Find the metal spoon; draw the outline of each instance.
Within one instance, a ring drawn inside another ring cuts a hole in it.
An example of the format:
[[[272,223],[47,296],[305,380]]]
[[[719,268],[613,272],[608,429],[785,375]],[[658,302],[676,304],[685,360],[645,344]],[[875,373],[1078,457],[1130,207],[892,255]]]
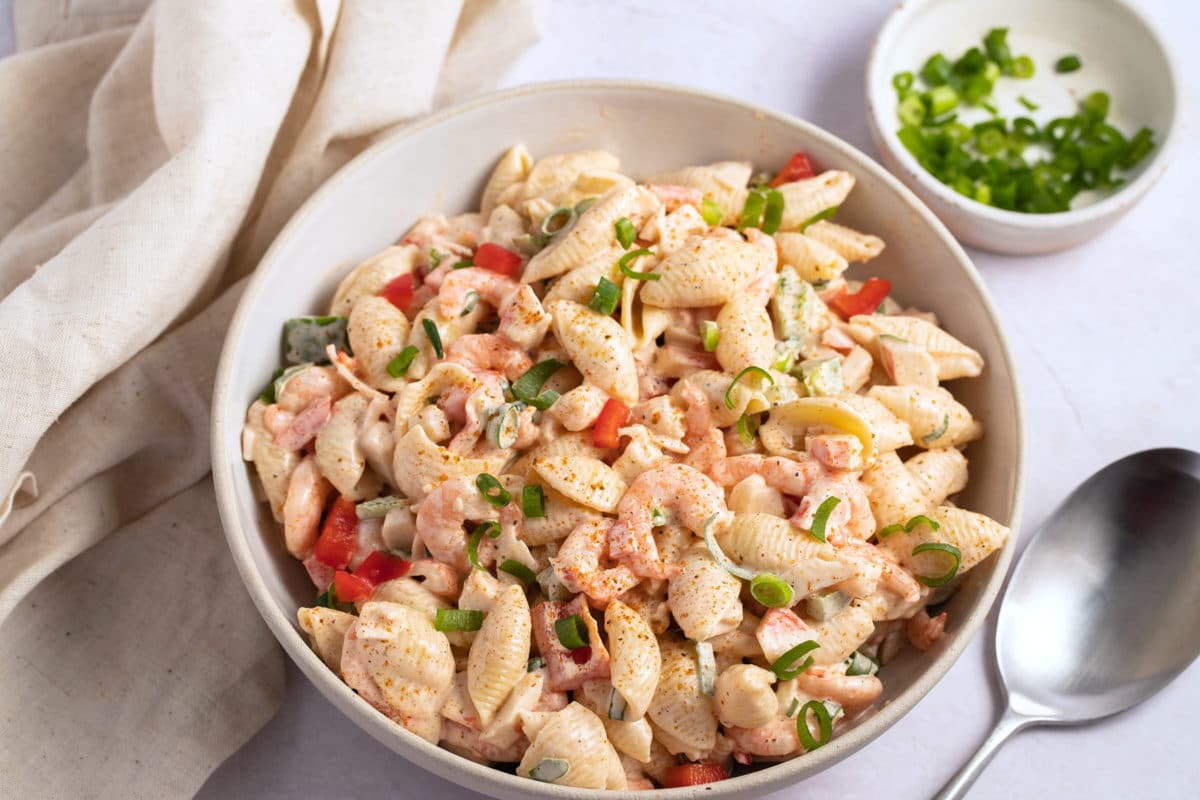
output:
[[[1014,570],[1003,597],[996,630],[995,659],[1007,701],[995,728],[970,761],[943,787],[936,800],[962,799],[1007,737],[1034,724],[1067,725],[1095,720],[1126,710],[1162,689],[1200,653],[1200,542],[1200,454],[1180,449],[1158,449],[1127,456],[1094,474],[1065,500],[1029,545]]]

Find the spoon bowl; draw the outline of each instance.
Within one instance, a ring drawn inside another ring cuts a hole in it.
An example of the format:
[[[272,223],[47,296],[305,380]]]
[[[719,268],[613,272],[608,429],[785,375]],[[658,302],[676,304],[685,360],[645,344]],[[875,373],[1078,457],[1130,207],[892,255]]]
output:
[[[1008,701],[996,728],[974,757],[937,796],[946,800],[963,797],[1004,739],[1030,724],[1071,724],[1094,720],[1126,710],[1162,689],[1200,654],[1200,627],[1194,623],[1200,608],[1200,454],[1180,449],[1157,449],[1130,455],[1102,469],[1077,488],[1047,521],[1021,557],[1002,598],[995,639],[997,667]]]

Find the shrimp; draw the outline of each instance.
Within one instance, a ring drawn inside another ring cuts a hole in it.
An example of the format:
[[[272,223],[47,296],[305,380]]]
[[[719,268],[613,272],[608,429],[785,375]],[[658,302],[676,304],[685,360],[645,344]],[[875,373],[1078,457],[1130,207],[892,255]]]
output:
[[[727,727],[724,732],[735,744],[735,759],[740,763],[752,763],[743,756],[756,756],[771,759],[783,758],[801,750],[796,721],[790,718],[781,718],[754,728]]]
[[[301,460],[290,477],[283,511],[285,544],[289,552],[298,559],[303,559],[308,555],[316,541],[318,529],[325,506],[333,486],[320,474],[314,457],[310,455]]]
[[[747,454],[720,459],[709,469],[709,474],[721,487],[732,487],[750,475],[760,475],[769,487],[788,495],[799,496],[807,495],[821,476],[822,470],[818,463],[806,457],[795,459],[779,456],[766,456],[758,454]]]
[[[792,524],[803,529],[811,529],[816,511],[829,497],[837,497],[840,502],[834,507],[827,520],[825,529],[827,540],[834,544],[842,543],[850,540],[865,541],[875,533],[876,523],[865,488],[850,472],[837,475],[822,477],[813,482],[791,518]]]
[[[843,674],[844,667],[813,667],[797,676],[796,683],[798,689],[812,697],[831,700],[842,705],[847,717],[852,717],[872,705],[882,693],[883,685],[879,678],[873,675],[864,675],[850,676]]]
[[[684,464],[670,464],[642,473],[633,481],[618,505],[618,521],[609,531],[608,540],[610,557],[626,563],[635,574],[643,577],[660,579],[673,577],[681,571],[679,564],[665,564],[660,558],[653,534],[655,509],[674,518],[697,535],[702,535],[706,522],[716,513],[728,517],[723,491],[702,472]]]
[[[858,471],[863,468],[862,449],[860,440],[853,435],[826,433],[808,437],[808,452],[813,458],[830,469],[846,471]]]
[[[709,473],[715,464],[725,458],[726,454],[725,440],[719,428],[713,422],[706,395],[691,383],[685,380],[680,396],[687,406],[685,417],[686,435],[683,442],[689,449],[683,463],[704,473]]]
[[[512,279],[481,268],[470,267],[451,272],[443,281],[438,291],[438,311],[446,319],[455,319],[463,313],[470,292],[476,292],[480,299],[498,309],[508,296],[519,289],[520,284]]]
[[[456,569],[461,574],[467,574],[471,568],[467,555],[467,535],[463,527],[467,520],[497,520],[498,511],[488,503],[467,476],[456,476],[447,480],[431,492],[421,503],[416,520],[417,534],[433,558]]]
[[[300,450],[315,438],[317,434],[330,417],[332,412],[332,404],[329,397],[320,397],[301,411],[295,414],[284,410],[277,405],[268,406],[264,413],[264,424],[274,435],[275,444],[283,450],[292,451]]]
[[[922,651],[927,651],[942,637],[947,619],[947,612],[943,612],[931,618],[925,609],[921,609],[918,613],[908,620],[905,629],[909,642]]]
[[[468,334],[456,340],[447,347],[446,356],[448,361],[461,364],[476,374],[485,371],[495,371],[501,373],[510,380],[516,380],[533,366],[533,361],[524,351],[512,345],[498,335],[492,334]]]
[[[879,581],[883,588],[909,603],[918,601],[922,594],[922,587],[917,581],[896,559],[888,550],[862,542],[851,542],[836,546],[840,554],[849,553],[864,560],[878,564],[881,569]],[[863,596],[870,593],[846,592],[853,596]],[[843,587],[840,583],[837,588],[859,588],[857,587]]]
[[[282,449],[292,451],[300,450],[313,439],[330,416],[333,403],[350,392],[351,388],[333,367],[308,366],[290,376],[280,387],[276,402],[264,409],[264,424],[273,435],[276,445]]]
[[[484,740],[481,733],[452,720],[445,720],[443,724],[440,744],[447,749],[476,761],[506,763],[514,763],[520,761],[523,754],[529,743],[527,739],[519,738],[507,747],[500,747]]]
[[[504,403],[504,397],[498,381],[489,381],[476,389],[469,394],[463,407],[463,426],[447,446],[452,453],[463,454],[470,452],[479,438],[485,431],[490,413]],[[520,430],[518,426],[518,438],[520,438]]]
[[[482,222],[478,214],[463,214],[448,220],[444,215],[432,215],[421,217],[397,244],[413,245],[422,250],[435,249],[462,257],[467,257],[475,247],[482,231]]]
[[[703,202],[703,193],[700,189],[679,185],[667,184],[663,185],[651,184],[645,187],[661,201],[669,213],[684,205],[691,205],[699,209]]]
[[[460,593],[460,581],[457,573],[450,567],[442,562],[431,559],[417,559],[411,563],[407,576],[414,579],[421,578],[421,586],[431,593],[444,599],[457,600]]]
[[[586,594],[594,608],[605,608],[609,602],[630,589],[640,582],[640,578],[625,564],[601,567],[601,561],[608,561],[605,551],[607,537],[615,521],[610,519],[598,521],[588,521],[575,528],[563,542],[557,554],[550,561],[559,580],[572,592]]]
[[[775,292],[778,279],[777,271],[778,265],[778,252],[776,243],[774,239],[757,228],[748,228],[745,232],[748,241],[768,254],[761,271],[746,288],[747,293],[755,299],[756,304],[766,306]]]

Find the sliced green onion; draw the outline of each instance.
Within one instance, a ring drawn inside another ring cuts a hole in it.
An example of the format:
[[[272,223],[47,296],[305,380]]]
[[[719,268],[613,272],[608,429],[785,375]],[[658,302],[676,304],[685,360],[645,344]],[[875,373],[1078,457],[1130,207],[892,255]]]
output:
[[[1035,73],[1035,68],[1032,60],[1027,54],[1014,59],[1012,67],[1012,75],[1017,78],[1022,79],[1028,79],[1033,77]]]
[[[668,518],[665,512],[660,507],[654,506],[651,511],[651,521],[652,527],[660,527],[667,524]]]
[[[1009,29],[997,27],[989,30],[983,41],[987,56],[1001,68],[1007,68],[1013,60],[1012,54],[1006,39]]]
[[[806,753],[810,752],[828,743],[832,736],[832,717],[827,707],[821,701],[813,700],[804,704],[797,717],[797,735]],[[818,727],[818,737],[814,739],[808,724],[808,716],[810,712],[815,716]]]
[[[570,600],[573,593],[562,584],[558,579],[552,567],[548,567],[537,574],[536,579],[543,592],[549,600],[553,601]]]
[[[768,235],[773,235],[778,231],[781,224],[785,205],[785,199],[782,193],[773,188],[765,189],[766,202],[761,231]]]
[[[486,436],[493,446],[501,450],[510,448],[515,444],[519,436],[520,413],[525,404],[519,401],[503,405],[489,418],[486,428]]]
[[[904,525],[901,523],[895,523],[884,527],[877,533],[877,537],[881,540],[889,536],[904,530]]]
[[[819,642],[811,639],[802,642],[784,653],[770,667],[780,681],[792,680],[813,665],[814,660],[812,656],[808,656],[799,666],[794,666],[800,659],[820,647]]]
[[[932,88],[925,97],[925,101],[931,115],[936,117],[948,112],[955,108],[959,101],[958,93],[950,86],[944,85]]]
[[[467,259],[463,259],[456,262],[452,265],[452,270],[457,270],[469,268],[474,266],[473,260],[469,258]]]
[[[474,310],[480,300],[480,296],[478,292],[470,289],[465,296],[463,309],[460,313],[460,317],[466,316]]]
[[[827,592],[811,594],[806,600],[805,610],[808,616],[819,622],[827,621],[846,608],[849,603],[849,598],[836,589]]]
[[[446,255],[435,248],[431,248],[429,252],[429,263],[430,271],[437,268]]]
[[[945,84],[949,81],[953,73],[953,66],[943,54],[935,53],[926,62],[920,71],[920,75],[924,82],[931,86],[937,86]]]
[[[862,653],[856,650],[846,661],[846,675],[851,676],[874,675],[878,672],[879,666],[878,662]]]
[[[1110,97],[1106,92],[1100,91],[1089,93],[1082,102],[1081,107],[1084,114],[1089,117],[1095,119],[1102,120],[1107,116],[1110,105]]]
[[[498,569],[511,575],[519,579],[527,586],[536,583],[536,574],[529,567],[522,563],[513,559],[507,559],[499,565]]]
[[[578,202],[575,206],[575,211],[578,216],[581,216],[600,198],[596,197],[588,197]]]
[[[838,206],[832,206],[815,214],[807,219],[801,224],[800,229],[802,233],[811,225],[824,220],[832,219],[836,214],[838,210]]]
[[[501,529],[497,521],[486,521],[479,524],[468,539],[467,551],[468,559],[472,567],[476,569],[482,569],[478,556],[478,549],[483,537],[496,538],[500,535]]]
[[[905,532],[912,532],[916,526],[923,524],[927,525],[932,532],[937,532],[940,527],[939,523],[932,519],[924,515],[916,515],[907,521],[904,526]]]
[[[1073,72],[1079,70],[1083,64],[1077,55],[1071,54],[1059,58],[1055,63],[1055,71],[1060,74]]]
[[[702,694],[713,696],[715,689],[715,681],[717,672],[713,645],[707,641],[696,642],[696,648],[699,684]]]
[[[724,210],[715,202],[709,198],[704,198],[701,207],[701,214],[706,224],[710,226],[715,226],[719,225],[724,217]]]
[[[548,409],[560,398],[560,394],[556,391],[552,390],[546,390],[541,392],[536,396],[527,401],[528,404],[540,410],[544,411]]]
[[[554,358],[550,358],[537,363],[514,381],[511,388],[513,394],[517,399],[528,402],[534,399],[538,394],[547,380],[567,364]]]
[[[827,542],[826,533],[826,528],[830,516],[832,512],[841,502],[840,498],[834,496],[830,496],[821,503],[814,514],[812,526],[810,533],[817,540],[823,542]]]
[[[390,510],[407,504],[407,500],[397,496],[386,496],[360,502],[356,506],[356,514],[359,519],[376,519],[385,517]]]
[[[540,657],[535,657],[528,660],[526,670],[528,672],[532,672],[542,668],[545,666],[545,661]]]
[[[757,435],[759,424],[757,415],[743,413],[738,419],[735,425],[735,429],[740,441],[748,447],[752,445]]]
[[[572,225],[577,220],[577,212],[575,208],[568,206],[563,206],[553,210],[543,219],[539,229],[540,234],[548,240],[560,234]]]
[[[635,240],[637,232],[635,227],[632,222],[628,217],[622,217],[614,223],[614,230],[617,240],[623,249],[628,249]]]
[[[706,352],[713,352],[716,350],[720,337],[719,325],[714,320],[702,320],[700,327],[700,331],[703,347]]]
[[[588,307],[593,310],[606,315],[610,315],[614,313],[619,304],[621,297],[620,287],[606,278],[601,276],[596,286]]]
[[[1023,95],[1018,97],[1018,102],[1027,109],[1031,111],[1035,111],[1039,109],[1039,105],[1030,100]]]
[[[511,496],[496,477],[488,473],[481,473],[476,477],[475,485],[485,500],[494,507],[501,508],[507,505],[511,500]]]
[[[400,378],[406,373],[415,358],[419,354],[419,350],[416,346],[408,345],[394,358],[388,363],[386,369],[389,375],[394,378]]]
[[[892,80],[892,84],[898,93],[904,94],[912,88],[914,80],[913,72],[904,71],[893,76]]]
[[[552,782],[563,778],[570,771],[570,764],[567,760],[558,758],[544,758],[530,770],[529,775],[532,779],[543,782]]]
[[[748,195],[739,218],[738,231],[749,227],[758,227],[766,205],[766,196],[761,190],[752,190]]]
[[[608,718],[614,720],[623,721],[627,710],[627,702],[617,689],[613,688],[610,694],[608,709]]]
[[[721,513],[715,513],[706,520],[703,532],[703,538],[710,555],[715,563],[727,572],[736,577],[745,580],[753,580],[756,573],[731,561],[723,552],[716,541],[713,529],[714,524]]]
[[[618,262],[618,266],[621,272],[628,278],[635,280],[658,280],[662,278],[661,274],[650,272],[636,272],[630,266],[635,260],[641,257],[654,255],[653,251],[645,248],[631,251],[622,256]]]
[[[558,620],[554,624],[556,635],[560,643],[568,650],[572,650],[589,645],[590,640],[589,633],[580,615],[574,614]]]
[[[918,580],[927,587],[936,588],[944,585],[954,578],[961,563],[961,551],[953,545],[937,542],[928,542],[915,546],[912,552],[913,556],[926,552],[941,552],[949,556],[953,562],[950,568],[942,575],[930,577],[922,576],[917,576]]]
[[[768,385],[774,385],[774,380],[768,371],[761,367],[752,365],[741,370],[734,378],[727,389],[724,396],[724,402],[727,408],[733,410],[736,406],[732,394],[734,387],[738,385],[745,376],[749,374],[759,376],[766,379]]]
[[[433,348],[438,359],[444,358],[444,351],[442,341],[437,326],[431,319],[426,318],[422,320],[422,326],[430,343]]]
[[[941,426],[930,433],[922,436],[921,439],[925,444],[929,444],[944,435],[948,427],[949,419],[948,414],[945,414]]]
[[[437,609],[435,617],[435,629],[442,632],[455,632],[476,631],[481,628],[485,617],[484,612],[478,610],[456,609]]]
[[[794,592],[789,584],[777,576],[769,573],[761,573],[753,578],[750,585],[751,595],[762,605],[769,608],[786,608],[790,606],[794,596]]]
[[[522,495],[522,510],[525,518],[541,518],[546,516],[544,491],[541,485],[533,484],[523,486]]]
[[[902,124],[909,126],[918,126],[923,122],[926,116],[926,107],[924,102],[921,97],[915,94],[909,94],[900,103],[897,110],[898,117]]]
[[[800,702],[798,698],[793,697],[785,715],[788,718],[792,718],[797,712],[800,706]]]

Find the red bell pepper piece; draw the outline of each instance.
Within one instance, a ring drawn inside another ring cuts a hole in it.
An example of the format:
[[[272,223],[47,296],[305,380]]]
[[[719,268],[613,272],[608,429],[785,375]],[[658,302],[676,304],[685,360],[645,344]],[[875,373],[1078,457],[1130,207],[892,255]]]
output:
[[[777,187],[783,184],[793,182],[814,176],[814,171],[804,152],[798,150],[789,160],[775,178],[771,181],[770,186]]]
[[[377,586],[388,581],[403,577],[410,569],[411,563],[405,559],[377,550],[368,555],[355,571],[354,575],[367,581],[373,586]]]
[[[872,277],[863,284],[857,293],[851,293],[844,289],[829,301],[829,306],[846,319],[858,315],[874,313],[891,291],[891,284],[889,280]]]
[[[416,287],[416,277],[410,273],[406,273],[390,281],[380,292],[380,296],[387,300],[403,312],[407,312],[412,304]]]
[[[475,266],[508,277],[516,277],[521,271],[523,263],[523,257],[517,253],[493,243],[484,243],[479,246],[475,253],[473,261]]]
[[[613,448],[618,446],[619,438],[618,429],[625,426],[629,422],[631,415],[630,409],[622,402],[615,398],[610,398],[603,407],[594,424],[593,435],[593,443],[596,447],[605,448]]]
[[[680,764],[669,767],[665,772],[663,780],[664,787],[670,788],[699,785],[723,780],[729,777],[724,768],[714,762],[701,762]]]
[[[346,569],[358,547],[357,527],[359,522],[354,503],[339,495],[326,514],[320,534],[314,546],[313,553],[316,559],[323,564],[338,569]]]
[[[338,601],[352,603],[369,601],[374,588],[370,582],[361,577],[354,575],[343,570],[339,570],[335,573],[333,582],[336,595]]]

